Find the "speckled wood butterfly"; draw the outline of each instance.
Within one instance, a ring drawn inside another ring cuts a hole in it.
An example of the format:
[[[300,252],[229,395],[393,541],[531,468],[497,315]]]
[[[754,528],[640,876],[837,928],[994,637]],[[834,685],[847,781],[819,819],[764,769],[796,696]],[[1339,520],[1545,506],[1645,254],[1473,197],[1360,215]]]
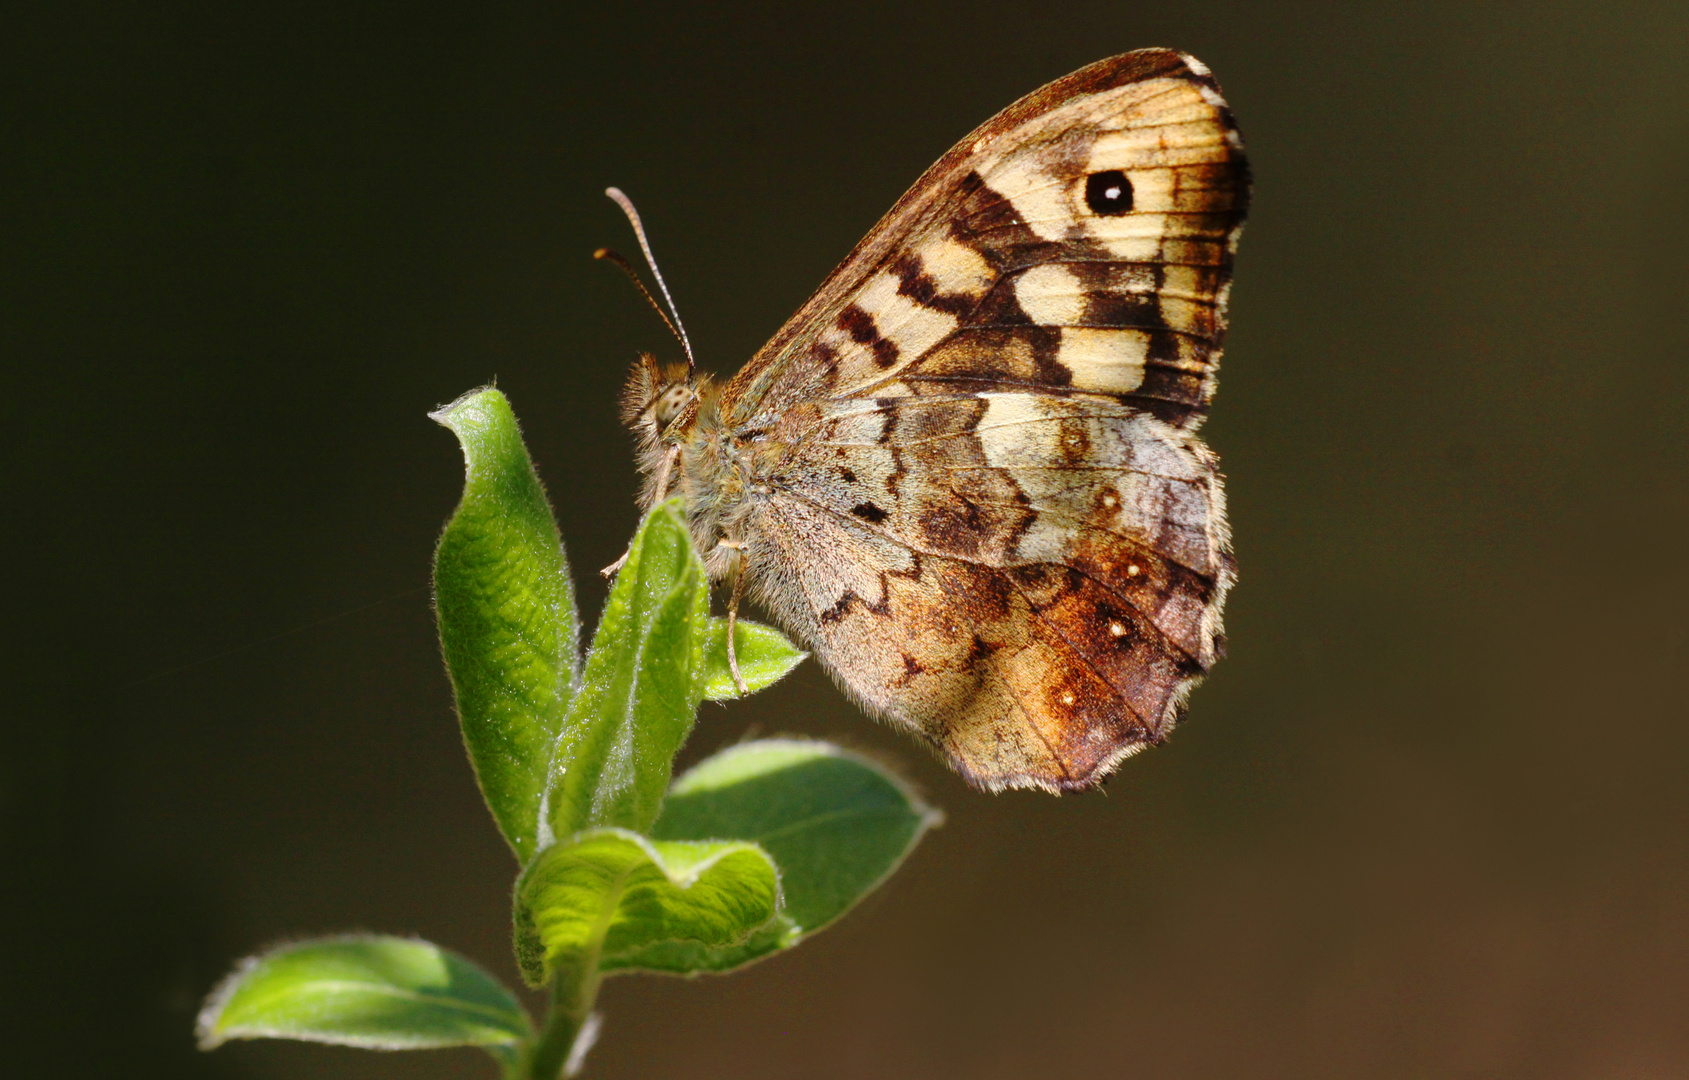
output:
[[[976,787],[1073,790],[1098,784],[1124,757],[1167,736],[1193,687],[1222,653],[1221,608],[1235,576],[1216,457],[1195,435],[1214,391],[1232,262],[1248,198],[1248,173],[1235,124],[1206,66],[1176,51],[1146,49],[1094,63],[1023,98],[983,125],[930,168],[751,362],[724,386],[688,368],[640,359],[626,395],[625,417],[641,438],[645,506],[679,491],[711,576],[733,582],[733,612],[743,590],[805,644],[866,712],[925,737]]]

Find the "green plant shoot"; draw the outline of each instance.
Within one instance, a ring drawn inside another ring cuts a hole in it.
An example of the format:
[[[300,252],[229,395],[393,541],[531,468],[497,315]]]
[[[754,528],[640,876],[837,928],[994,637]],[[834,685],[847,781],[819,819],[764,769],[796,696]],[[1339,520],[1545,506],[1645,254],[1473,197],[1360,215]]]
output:
[[[232,1039],[287,1038],[382,1050],[477,1046],[487,1051],[506,1080],[551,1080],[580,1071],[598,1027],[593,1008],[602,978],[622,972],[721,973],[787,949],[844,914],[894,870],[940,817],[888,770],[827,743],[774,738],[736,745],[673,777],[673,763],[704,700],[731,700],[740,694],[728,670],[725,621],[708,615],[708,583],[678,500],[654,508],[637,531],[583,662],[572,582],[556,522],[504,394],[483,388],[430,415],[456,435],[467,463],[464,493],[436,548],[434,577],[440,636],[468,756],[488,808],[519,863],[512,915],[516,966],[526,981],[551,991],[547,1014],[535,1024],[508,989],[471,961],[424,941],[396,937],[348,936],[282,944],[245,961],[211,994],[199,1019],[200,1044],[208,1049]],[[772,627],[739,621],[734,645],[747,690],[760,691],[785,676],[805,655]]]

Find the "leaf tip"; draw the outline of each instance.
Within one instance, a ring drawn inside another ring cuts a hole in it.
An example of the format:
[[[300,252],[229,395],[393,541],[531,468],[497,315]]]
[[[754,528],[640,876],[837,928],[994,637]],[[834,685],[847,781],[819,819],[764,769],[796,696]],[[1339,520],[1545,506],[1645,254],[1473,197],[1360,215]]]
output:
[[[494,400],[508,403],[503,394],[496,387],[496,383],[490,383],[461,394],[457,399],[428,413],[429,418],[455,432],[469,415],[484,414],[484,406]]]
[[[224,1044],[228,1040],[221,1030],[220,1023],[224,1010],[233,996],[262,959],[262,954],[254,954],[239,961],[231,971],[223,977],[207,996],[196,1018],[194,1031],[198,1048],[203,1051],[210,1051]]]

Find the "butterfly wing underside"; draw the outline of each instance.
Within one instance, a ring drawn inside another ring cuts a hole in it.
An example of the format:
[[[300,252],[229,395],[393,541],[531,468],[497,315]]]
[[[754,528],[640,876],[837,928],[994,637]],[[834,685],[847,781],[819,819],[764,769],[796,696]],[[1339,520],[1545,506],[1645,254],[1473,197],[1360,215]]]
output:
[[[1214,662],[1221,644],[1220,609],[1234,576],[1216,462],[1194,433],[1213,391],[1233,255],[1249,185],[1237,129],[1206,68],[1176,51],[1144,50],[1096,63],[1026,97],[984,125],[932,167],[722,395],[723,426],[749,440],[756,493],[737,521],[752,593],[802,639],[868,711],[922,734],[977,786],[1070,789],[1093,785],[1131,752],[1166,735],[1189,690]]]

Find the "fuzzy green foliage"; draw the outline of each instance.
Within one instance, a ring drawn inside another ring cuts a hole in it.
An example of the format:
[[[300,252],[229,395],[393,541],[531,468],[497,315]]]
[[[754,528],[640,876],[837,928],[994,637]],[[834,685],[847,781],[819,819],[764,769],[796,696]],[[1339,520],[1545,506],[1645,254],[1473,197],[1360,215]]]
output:
[[[603,976],[638,970],[687,975],[726,971],[785,949],[839,917],[891,873],[939,816],[881,766],[824,743],[781,738],[744,743],[714,755],[671,783],[673,762],[695,720],[699,702],[741,696],[728,664],[725,620],[709,616],[707,580],[678,501],[654,507],[636,534],[582,663],[572,586],[557,527],[505,396],[486,388],[432,414],[459,438],[467,465],[464,497],[438,544],[434,577],[442,643],[471,763],[494,820],[523,866],[514,894],[515,949],[523,977],[552,991],[545,1021],[536,1027],[509,991],[467,960],[423,941],[381,937],[341,937],[284,945],[243,963],[210,997],[200,1019],[201,1044],[209,1048],[231,1039],[283,1037],[378,1049],[481,1045],[497,1060],[507,1080],[551,1080],[579,1066],[593,1034],[592,1007]],[[805,656],[775,629],[740,620],[733,638],[744,690],[758,691],[783,677]]]
[[[551,750],[561,732],[576,684],[578,625],[572,583],[559,532],[505,396],[495,390],[468,394],[430,416],[458,436],[467,465],[463,498],[440,539],[435,555],[434,580],[439,631],[469,756],[490,811],[519,859],[525,861],[535,853],[539,813]]]
[[[211,997],[200,1019],[199,1038],[207,1050],[231,1039],[279,1037],[376,1049],[415,1049],[457,1046],[513,1047],[533,1037],[529,1019],[510,992],[469,960],[421,940],[376,936],[347,936],[280,946],[244,962]]]
[[[535,987],[545,985],[558,971],[610,970],[652,947],[677,943],[706,948],[739,945],[774,918],[780,906],[780,880],[773,859],[753,842],[719,840],[658,842],[624,829],[593,829],[546,849],[525,872],[517,885],[517,954],[525,975]]]

